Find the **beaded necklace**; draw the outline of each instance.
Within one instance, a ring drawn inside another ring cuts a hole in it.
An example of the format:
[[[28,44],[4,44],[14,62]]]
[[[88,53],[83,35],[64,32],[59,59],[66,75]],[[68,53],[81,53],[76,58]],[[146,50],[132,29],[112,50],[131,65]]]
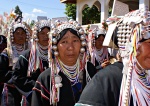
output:
[[[77,60],[76,64],[72,66],[68,66],[63,63],[62,62],[59,58],[58,60],[58,64],[57,65],[61,71],[65,74],[70,81],[72,85],[72,86],[79,82],[79,77],[78,79],[79,75],[79,62],[80,64],[79,59]]]
[[[99,63],[100,64],[103,62],[107,55],[107,50],[103,47],[104,48],[99,49],[101,50],[95,49],[95,57],[96,59]]]
[[[132,78],[131,86],[132,84],[131,88],[131,92],[133,96],[133,101],[134,105],[138,104],[140,106],[140,105],[144,106],[148,106],[150,103],[150,95],[149,97],[150,93],[150,89],[149,91],[150,87],[150,79],[149,81],[150,77],[150,73],[149,70],[143,70],[141,71],[134,63],[134,69],[132,75],[133,73]]]
[[[43,46],[38,43],[37,48],[37,53],[40,58],[44,61],[48,61],[48,46]]]

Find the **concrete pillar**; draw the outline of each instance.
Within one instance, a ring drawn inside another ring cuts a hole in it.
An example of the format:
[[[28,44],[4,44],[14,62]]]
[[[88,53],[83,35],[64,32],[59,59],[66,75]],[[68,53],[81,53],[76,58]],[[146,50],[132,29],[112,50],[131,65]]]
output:
[[[108,11],[109,5],[105,3],[107,2],[104,0],[99,0],[99,1],[101,4],[101,23],[104,19],[105,21],[108,17]]]
[[[146,5],[149,9],[150,8],[149,5],[150,1],[148,0],[139,0],[139,9],[144,8]]]
[[[81,0],[77,0],[76,9],[76,21],[80,24],[82,25],[82,9],[79,8],[81,8],[80,1]]]

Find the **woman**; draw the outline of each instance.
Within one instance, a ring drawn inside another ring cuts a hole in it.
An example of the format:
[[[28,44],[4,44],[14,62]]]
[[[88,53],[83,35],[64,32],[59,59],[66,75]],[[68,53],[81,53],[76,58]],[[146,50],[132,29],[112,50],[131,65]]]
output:
[[[17,61],[20,54],[25,50],[29,48],[29,41],[30,43],[29,37],[30,35],[27,28],[26,27],[22,22],[16,20],[12,23],[11,23],[7,38],[7,47],[0,55],[0,81],[1,83],[5,83],[4,86],[2,96],[1,102],[1,106],[11,105],[12,106],[19,106],[20,104],[21,99],[21,95],[16,89],[14,85],[8,82],[8,81],[11,77],[12,73],[13,68],[14,69],[16,61]]]
[[[89,43],[88,48],[90,54],[91,60],[91,61],[95,66],[97,70],[98,71],[110,64],[109,59],[109,55],[107,47],[105,47],[102,45],[106,34],[106,30],[103,28],[97,28],[95,29],[89,33],[88,39]]]
[[[85,49],[86,43],[85,39],[84,30],[80,27],[76,21],[70,20],[69,22],[63,23],[59,21],[56,22],[56,27],[52,30],[50,34],[49,51],[49,62],[50,68],[49,68],[39,76],[33,89],[32,100],[32,106],[53,106],[57,104],[57,106],[72,106],[77,102],[84,87],[89,80],[96,72],[96,70],[92,64],[88,62],[86,65],[86,54]]]
[[[30,104],[32,93],[32,89],[34,86],[36,80],[40,73],[44,71],[47,67],[48,69],[48,43],[49,37],[48,39],[48,34],[50,30],[50,26],[51,26],[49,21],[43,20],[42,21],[35,23],[35,25],[33,28],[33,38],[31,42],[31,49],[26,50],[19,58],[14,69],[14,71],[13,75],[11,79],[12,83],[16,86],[17,90],[23,95],[23,100],[21,104],[24,106],[28,105],[29,106]],[[29,101],[26,101],[26,97],[27,99]]]
[[[80,99],[78,104],[75,106],[86,106],[90,105],[97,106],[93,104],[95,104],[103,106],[149,106],[150,102],[150,95],[149,97],[150,92],[149,88],[150,88],[150,58],[150,27],[149,29],[150,23],[150,11],[146,8],[138,10],[134,11],[127,14],[115,24],[111,24],[115,28],[113,36],[115,40],[118,45],[121,55],[124,67],[123,68],[123,75],[122,82],[118,87],[119,89],[113,89],[111,89],[116,87],[115,85],[109,86],[110,84],[115,83],[118,81],[119,75],[115,77],[116,76],[112,74],[107,75],[108,79],[109,79],[113,77],[117,80],[110,80],[110,82],[106,84],[110,88],[108,94],[104,94],[102,91],[99,95],[98,93],[99,96],[103,95],[102,99],[99,99],[96,101],[91,100],[92,97],[88,97],[89,93],[89,92],[93,92],[95,89],[91,91],[90,89],[88,90],[83,91],[83,92]],[[92,80],[90,85],[90,82],[86,89],[88,89],[92,84]],[[103,90],[107,89],[105,88],[107,87],[103,86]],[[119,91],[120,91],[120,99],[118,98],[119,94]],[[113,28],[112,29],[108,29],[108,32],[112,30]],[[117,93],[116,97],[113,95]],[[121,83],[121,78],[119,80]],[[121,85],[121,90],[119,90],[120,88]],[[107,95],[111,95],[112,96],[107,96]],[[93,80],[97,78],[92,79]],[[110,36],[112,35],[107,35]]]
[[[124,106],[125,104],[128,106],[148,106],[150,103],[150,95],[149,97],[150,91],[150,66],[150,58],[149,60],[150,54],[150,11],[148,11],[148,8],[144,8],[144,9],[137,10],[128,14],[127,13],[123,19],[125,28],[128,29],[129,27],[125,24],[130,22],[131,32],[129,33],[130,35],[128,40],[130,41],[124,46],[125,45],[121,45],[124,40],[120,39],[120,40],[118,43],[121,51],[121,55],[123,58],[124,67],[123,72],[123,77],[121,87],[120,95],[119,106]],[[121,22],[119,23],[118,24],[119,28],[118,26],[119,31],[122,31],[120,27],[121,27],[122,22]],[[119,38],[120,38],[119,34],[117,34]],[[128,19],[128,22],[125,20]],[[121,47],[125,47],[125,51],[124,48]]]

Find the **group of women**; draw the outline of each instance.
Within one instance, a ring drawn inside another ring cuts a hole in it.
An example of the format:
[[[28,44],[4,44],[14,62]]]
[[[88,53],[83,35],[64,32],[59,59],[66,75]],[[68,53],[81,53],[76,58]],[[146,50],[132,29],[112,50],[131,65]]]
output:
[[[127,14],[127,15],[114,25],[116,27],[114,35],[113,34],[115,44],[120,48],[121,56],[123,59],[124,67],[121,61],[119,61],[111,65],[107,48],[102,46],[106,33],[105,29],[98,27],[91,31],[87,37],[87,35],[84,30],[78,22],[70,19],[68,22],[62,22],[58,20],[52,25],[49,21],[45,20],[36,22],[31,32],[23,22],[15,20],[9,27],[7,38],[7,48],[3,50],[0,56],[0,83],[4,84],[1,100],[1,106],[75,106],[118,106],[131,106],[147,106],[150,104],[149,77],[149,45],[150,31],[149,27],[150,23],[150,12],[144,9],[142,10],[136,10],[135,12]],[[133,17],[137,17],[136,21]],[[123,70],[123,78],[122,75],[122,68]],[[120,83],[122,78],[122,84]]]

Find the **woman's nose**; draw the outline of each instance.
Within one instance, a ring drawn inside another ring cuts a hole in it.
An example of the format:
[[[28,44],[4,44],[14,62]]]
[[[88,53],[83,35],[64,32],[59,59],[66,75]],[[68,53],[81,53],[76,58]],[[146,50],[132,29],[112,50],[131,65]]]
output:
[[[73,50],[74,48],[74,46],[72,42],[70,43],[68,43],[68,50]]]

